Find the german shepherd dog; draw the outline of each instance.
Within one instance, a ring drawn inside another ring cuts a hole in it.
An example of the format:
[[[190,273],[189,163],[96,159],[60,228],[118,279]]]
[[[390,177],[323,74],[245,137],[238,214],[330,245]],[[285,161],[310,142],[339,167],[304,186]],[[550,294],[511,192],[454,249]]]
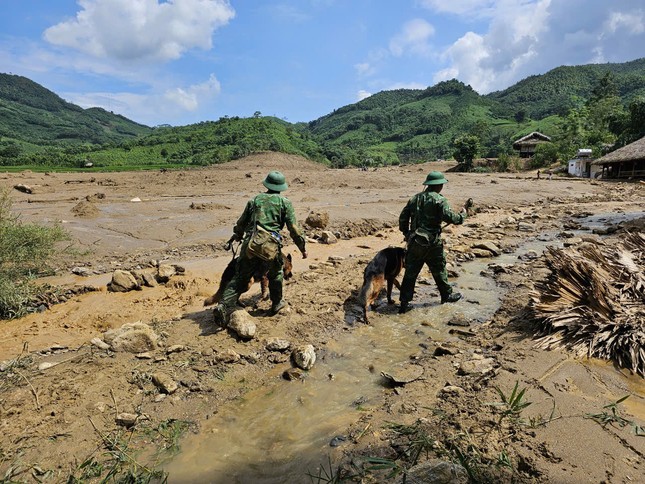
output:
[[[400,284],[396,278],[400,273],[404,266],[405,254],[405,249],[398,247],[388,247],[378,252],[372,260],[367,265],[364,272],[364,282],[359,294],[359,299],[362,305],[365,323],[369,323],[367,314],[368,306],[374,307],[377,300],[387,280],[387,298],[388,304],[395,304],[391,296],[393,284],[400,290]]]
[[[234,257],[229,263],[222,274],[219,286],[218,291],[204,301],[204,306],[209,306],[219,302],[227,285],[233,278],[235,274],[238,257]],[[259,281],[261,285],[261,289],[262,299],[268,299],[268,288],[269,283],[268,276],[268,264],[262,264],[257,268],[252,277],[247,288],[244,292],[248,291],[254,283]],[[287,254],[283,259],[283,269],[284,279],[287,280],[291,278],[293,274],[292,258],[291,254]]]

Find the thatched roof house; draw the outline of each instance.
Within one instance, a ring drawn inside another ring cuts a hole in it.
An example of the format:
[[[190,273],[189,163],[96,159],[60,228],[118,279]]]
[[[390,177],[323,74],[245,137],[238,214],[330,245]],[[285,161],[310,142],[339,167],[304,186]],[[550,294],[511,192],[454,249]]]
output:
[[[594,161],[592,165],[602,166],[602,178],[623,178],[645,178],[645,137],[612,152]]]
[[[538,144],[551,141],[551,138],[541,133],[537,132],[533,132],[517,140],[513,144],[513,149],[519,152],[519,156],[522,158],[527,158],[532,157],[535,152],[535,149]]]

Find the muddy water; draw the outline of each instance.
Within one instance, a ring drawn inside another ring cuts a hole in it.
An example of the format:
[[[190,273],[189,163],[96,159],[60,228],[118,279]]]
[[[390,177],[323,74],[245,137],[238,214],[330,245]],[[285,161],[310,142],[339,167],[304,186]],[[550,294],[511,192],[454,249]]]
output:
[[[183,452],[167,465],[171,483],[192,482],[263,483],[310,482],[307,473],[317,474],[316,470],[330,452],[330,442],[352,423],[357,421],[362,411],[375,403],[380,393],[385,391],[380,373],[396,368],[420,350],[419,345],[430,338],[440,341],[453,338],[446,323],[458,316],[481,323],[490,318],[500,305],[500,291],[492,279],[481,275],[490,261],[475,260],[459,267],[458,289],[465,297],[457,304],[439,305],[434,284],[418,285],[413,311],[399,316],[394,306],[381,308],[371,318],[371,326],[357,324],[351,332],[317,350],[319,359],[304,381],[290,382],[281,379],[278,372],[272,384],[249,393],[237,402],[221,408],[214,418],[204,423],[201,433],[186,438],[182,445]],[[518,253],[494,258],[494,263],[500,264],[517,262]],[[524,247],[523,251],[540,250],[554,242],[533,242]]]

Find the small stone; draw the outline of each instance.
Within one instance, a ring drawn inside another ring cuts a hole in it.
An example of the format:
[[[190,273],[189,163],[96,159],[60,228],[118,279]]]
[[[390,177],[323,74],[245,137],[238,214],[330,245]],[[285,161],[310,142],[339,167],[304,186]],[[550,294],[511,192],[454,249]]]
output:
[[[296,366],[304,370],[308,370],[312,368],[316,360],[316,356],[315,351],[313,345],[305,345],[294,349],[292,353],[292,358]]]
[[[156,276],[156,281],[160,283],[167,283],[170,279],[172,277],[177,274],[175,267],[170,265],[163,264],[159,265]]]
[[[140,416],[135,414],[127,413],[119,413],[116,418],[116,423],[121,426],[128,428],[130,428],[134,426],[140,418]]]
[[[38,369],[42,371],[45,370],[46,370],[57,365],[58,363],[47,362],[43,362],[38,365]]]
[[[167,348],[166,351],[167,354],[175,353],[184,351],[187,348],[183,345],[179,344],[175,345],[173,345]]]
[[[297,368],[292,368],[285,370],[283,373],[283,378],[290,381],[297,380],[304,378],[305,374],[301,369]]]
[[[292,344],[288,341],[280,338],[274,337],[268,340],[265,348],[269,351],[275,351],[282,352],[288,350]]]
[[[152,375],[152,380],[153,384],[159,388],[163,393],[171,394],[175,392],[178,388],[178,384],[168,375],[162,372],[157,372]]]
[[[337,238],[332,232],[328,231],[323,231],[320,237],[320,242],[324,244],[334,244],[338,242]]]
[[[110,349],[110,345],[104,342],[104,341],[97,337],[96,337],[91,340],[91,344],[102,350],[108,350]]]
[[[238,353],[231,349],[227,349],[226,351],[217,354],[214,358],[215,362],[228,363],[235,363],[241,360],[241,356]]]
[[[134,356],[138,359],[152,359],[152,354],[149,352],[142,352],[144,353],[139,353]]]

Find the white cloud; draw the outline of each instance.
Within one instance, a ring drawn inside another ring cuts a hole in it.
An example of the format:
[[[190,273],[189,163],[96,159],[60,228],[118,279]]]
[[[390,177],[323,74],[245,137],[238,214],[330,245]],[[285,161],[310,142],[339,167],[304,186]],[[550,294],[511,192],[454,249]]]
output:
[[[402,31],[391,39],[389,45],[390,54],[399,57],[407,53],[412,53],[418,55],[425,55],[430,52],[431,48],[428,42],[429,38],[434,35],[435,31],[434,27],[425,20],[417,18],[409,21],[403,25]]]
[[[209,79],[203,83],[197,84],[183,88],[177,87],[160,92],[153,92],[142,94],[126,92],[107,93],[103,92],[87,93],[64,93],[60,95],[65,99],[84,108],[98,107],[121,114],[130,119],[145,124],[154,125],[165,119],[179,119],[187,113],[204,112],[220,92],[220,83],[212,73]]]
[[[359,90],[357,94],[357,101],[360,101],[372,95],[373,94],[365,90]]]
[[[641,6],[630,0],[616,0],[612,2],[591,2],[583,0],[472,0],[461,2],[442,0],[423,0],[421,4],[437,12],[450,12],[469,21],[475,16],[490,18],[483,31],[465,33],[451,45],[445,48],[442,56],[445,66],[435,74],[434,81],[456,78],[483,94],[494,90],[503,89],[529,75],[543,73],[558,66],[608,62],[623,62],[642,57],[645,43],[645,13]]]
[[[359,75],[368,75],[374,72],[374,69],[369,62],[364,62],[362,63],[358,63],[354,65],[354,67]]]
[[[212,45],[212,35],[215,29],[227,23],[234,17],[235,13],[227,0],[177,0],[161,3],[157,0],[78,0],[81,9],[74,18],[60,23],[49,28],[43,33],[45,40],[54,45],[70,48],[97,58],[104,58],[127,62],[138,61],[165,61],[177,59],[186,51],[193,48],[210,49]]]
[[[213,74],[211,74],[209,80],[200,84],[193,85],[187,88],[176,88],[166,91],[164,95],[164,99],[173,103],[187,111],[194,111],[198,109],[202,103],[213,98],[220,93],[221,87],[219,82]]]
[[[415,82],[397,82],[386,87],[384,90],[410,89],[425,89],[427,86],[421,83]]]
[[[620,12],[612,12],[606,24],[607,26],[607,31],[614,33],[622,29],[623,29],[632,34],[640,34],[645,32],[645,24],[643,11],[639,11],[630,15]]]

